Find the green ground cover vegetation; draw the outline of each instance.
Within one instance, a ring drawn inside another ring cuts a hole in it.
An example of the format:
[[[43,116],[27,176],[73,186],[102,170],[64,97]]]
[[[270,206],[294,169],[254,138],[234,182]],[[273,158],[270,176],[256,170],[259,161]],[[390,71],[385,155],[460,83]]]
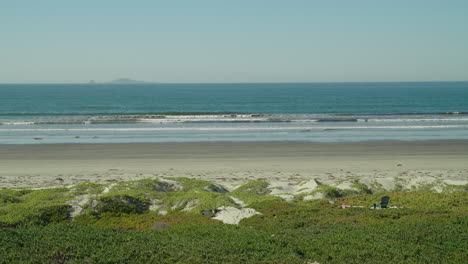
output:
[[[209,182],[183,178],[168,181],[153,179],[115,184],[111,186],[87,183],[68,188],[60,188],[37,190],[0,190],[0,263],[315,263],[465,263],[468,258],[468,194],[467,186],[452,186],[439,193],[423,190],[374,193],[364,185],[356,182],[358,193],[327,186],[318,187],[329,198],[306,201],[301,199],[302,195],[288,202],[271,195],[266,182],[262,181],[249,182],[228,193],[223,187]],[[241,220],[239,225],[224,224],[200,212],[226,205],[239,207],[231,197],[236,197],[262,214]],[[391,196],[390,205],[399,208],[378,210],[369,209],[384,195]],[[87,197],[82,207],[83,212],[71,219],[72,200]],[[151,205],[168,212],[150,210]],[[341,204],[355,206],[350,208],[340,209]],[[158,228],[163,223],[166,228]]]

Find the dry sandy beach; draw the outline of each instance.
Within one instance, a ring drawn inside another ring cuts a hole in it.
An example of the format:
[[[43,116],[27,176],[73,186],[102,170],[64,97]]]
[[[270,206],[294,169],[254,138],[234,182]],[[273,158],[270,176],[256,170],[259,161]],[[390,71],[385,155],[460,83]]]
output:
[[[209,180],[222,184],[230,188],[248,180],[261,179],[273,182],[296,183],[300,181],[313,179],[328,183],[337,183],[350,178],[369,179],[388,179],[398,177],[413,179],[437,179],[446,183],[463,184],[468,182],[468,141],[447,141],[387,142],[330,143],[279,142],[261,143],[165,143],[143,144],[77,144],[43,145],[0,145],[0,188],[37,188],[72,185],[87,181],[106,183],[154,177],[186,177]]]

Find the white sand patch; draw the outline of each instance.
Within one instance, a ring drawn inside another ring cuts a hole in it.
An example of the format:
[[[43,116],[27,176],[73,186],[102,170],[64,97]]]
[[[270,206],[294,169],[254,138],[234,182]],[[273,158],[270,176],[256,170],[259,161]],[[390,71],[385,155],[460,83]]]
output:
[[[301,193],[305,193],[313,191],[321,184],[317,181],[313,179],[312,180],[300,182],[298,185],[299,189],[294,193],[298,194]]]
[[[103,194],[105,194],[109,192],[115,184],[116,183],[113,183],[105,187],[102,193]]]
[[[294,193],[296,190],[296,185],[292,183],[286,182],[270,182],[268,187],[271,191],[270,195],[279,195],[283,194]]]
[[[316,188],[319,184],[316,180],[313,179],[308,181],[303,181],[295,184],[290,182],[284,182],[278,181],[270,182],[269,186],[268,187],[271,191],[270,195],[273,195],[281,197],[284,195],[293,195],[303,193],[309,193],[315,190]]]
[[[157,213],[159,213],[159,215],[164,215],[162,216],[167,215],[168,211],[166,210],[161,210]]]
[[[226,224],[239,224],[239,222],[243,219],[251,217],[255,215],[262,214],[251,208],[242,208],[240,209],[235,207],[229,206],[224,206],[217,209],[220,210],[213,219],[219,220]]]
[[[385,189],[386,190],[394,190],[395,188],[395,183],[394,179],[390,178],[376,178],[375,181],[377,184],[381,186],[381,188]]]
[[[159,181],[162,182],[168,183],[175,191],[181,191],[183,187],[183,186],[180,182],[173,180],[172,180],[165,178],[158,178]]]
[[[420,177],[410,178],[408,182],[408,186],[410,187],[414,186],[417,187],[423,185],[432,184],[436,184],[437,182],[437,181],[434,177],[426,176],[422,176]]]
[[[226,181],[221,181],[221,182],[226,189],[230,192],[231,192],[242,185],[241,183],[232,182]]]
[[[184,208],[180,211],[182,211],[186,212],[191,211],[200,205],[200,203],[198,199],[196,199],[188,201]]]
[[[70,218],[72,219],[79,215],[83,212],[83,206],[87,203],[89,202],[90,196],[89,194],[87,194],[83,195],[77,196],[75,200],[68,201],[67,203],[72,206],[70,213]]]
[[[306,201],[310,200],[323,199],[325,198],[325,196],[322,192],[318,192],[320,193],[317,193],[313,195],[307,195],[303,197],[303,200]]]
[[[341,189],[348,189],[355,190],[354,186],[353,188],[353,183],[349,182],[342,182],[336,185],[333,185],[333,186],[338,188]]]
[[[365,178],[361,178],[360,181],[362,183],[369,187],[371,190],[376,188],[380,188],[384,189],[388,191],[396,189],[395,188],[395,179],[390,177],[382,178],[367,177]]]
[[[464,185],[468,184],[468,180],[457,180],[445,179],[447,180],[443,180],[443,184],[444,183],[448,185]]]
[[[171,210],[177,210],[175,209],[179,208],[187,202],[186,200],[180,200],[178,203],[172,206],[171,205]]]
[[[158,209],[162,206],[159,204],[160,200],[158,199],[150,199],[150,203],[149,210],[152,211],[158,211]]]
[[[418,177],[409,179],[408,183],[406,184],[406,188],[417,189],[424,188],[428,188],[432,190],[433,191],[440,193],[443,191],[443,187],[445,186],[442,182],[434,177],[428,176],[422,176]]]
[[[248,206],[243,202],[243,201],[235,197],[231,196],[229,197],[238,205],[242,207]]]

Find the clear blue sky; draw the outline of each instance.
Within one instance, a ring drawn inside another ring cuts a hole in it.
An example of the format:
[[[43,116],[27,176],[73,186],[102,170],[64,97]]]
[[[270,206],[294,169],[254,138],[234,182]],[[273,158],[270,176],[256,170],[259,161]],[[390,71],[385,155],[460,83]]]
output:
[[[77,1],[55,0],[0,0],[0,83],[39,83],[107,81],[122,77],[155,82],[331,82],[354,81],[429,81],[468,80],[468,0],[219,0],[173,0],[159,1],[81,0]]]

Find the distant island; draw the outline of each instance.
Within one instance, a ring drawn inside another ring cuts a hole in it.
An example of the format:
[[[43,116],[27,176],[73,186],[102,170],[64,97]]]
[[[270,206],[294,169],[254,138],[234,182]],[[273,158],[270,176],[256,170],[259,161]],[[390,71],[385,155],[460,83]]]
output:
[[[142,84],[147,83],[149,82],[135,80],[128,78],[121,78],[108,82],[101,82],[104,84]],[[92,84],[99,84],[99,83],[93,80],[91,80],[87,83]]]

